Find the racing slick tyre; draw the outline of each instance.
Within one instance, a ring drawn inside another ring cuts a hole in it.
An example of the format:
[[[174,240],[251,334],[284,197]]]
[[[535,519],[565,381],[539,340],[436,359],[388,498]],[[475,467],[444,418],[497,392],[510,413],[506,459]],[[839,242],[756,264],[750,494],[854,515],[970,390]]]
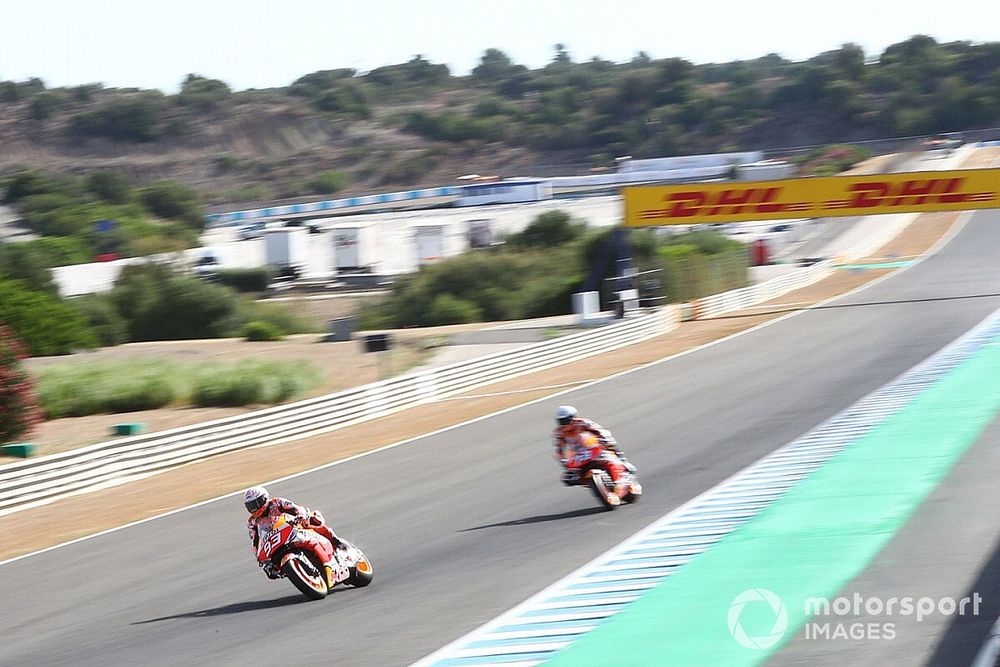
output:
[[[370,584],[373,578],[373,568],[371,563],[362,552],[361,556],[356,565],[350,568],[350,575],[344,582],[348,584],[357,587],[364,587]]]
[[[320,600],[325,598],[329,591],[323,566],[317,564],[313,558],[305,554],[299,553],[285,562],[281,569],[282,572],[303,595],[312,600]]]
[[[608,510],[613,510],[619,503],[613,501],[619,500],[607,483],[607,475],[601,471],[594,471],[590,476],[589,481],[589,485],[592,491],[602,505]]]

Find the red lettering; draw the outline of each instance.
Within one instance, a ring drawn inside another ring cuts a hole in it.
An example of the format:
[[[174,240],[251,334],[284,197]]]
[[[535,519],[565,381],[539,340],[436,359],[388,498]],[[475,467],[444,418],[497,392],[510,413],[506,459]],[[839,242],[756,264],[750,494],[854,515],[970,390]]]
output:
[[[716,215],[722,212],[721,209],[731,205],[735,208],[729,213],[737,214],[742,212],[746,204],[753,200],[753,196],[758,190],[754,188],[742,190],[725,190],[720,193],[715,203],[715,205],[706,211],[706,215]]]
[[[886,197],[890,189],[890,184],[882,182],[874,182],[866,183],[862,182],[851,185],[848,189],[849,192],[855,192],[856,194],[848,203],[848,208],[867,208],[876,207],[881,204],[881,198]]]
[[[754,208],[755,212],[760,213],[776,213],[785,210],[786,205],[779,203],[772,203],[782,189],[778,187],[763,189],[763,194]]]
[[[943,182],[942,179],[931,179],[927,181],[906,181],[902,183],[898,193],[887,204],[891,206],[903,205],[908,197],[916,197],[916,201],[912,202],[914,204],[923,204],[926,200],[928,195],[932,194],[935,190],[937,185]]]
[[[698,191],[682,192],[671,194],[667,199],[667,201],[675,202],[669,210],[669,217],[691,217],[696,215],[701,207],[705,205],[707,198],[707,193]]]
[[[964,178],[955,178],[946,180],[947,185],[938,197],[939,202],[948,204],[957,203],[962,203],[968,201],[970,195],[967,193],[957,193],[955,192],[960,186],[964,182]]]

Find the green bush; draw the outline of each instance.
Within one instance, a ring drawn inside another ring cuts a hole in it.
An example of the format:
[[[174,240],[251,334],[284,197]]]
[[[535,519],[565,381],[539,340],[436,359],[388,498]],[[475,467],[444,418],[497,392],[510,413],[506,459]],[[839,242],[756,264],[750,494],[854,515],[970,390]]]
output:
[[[314,194],[332,194],[340,191],[347,187],[348,182],[348,178],[346,174],[340,171],[328,170],[318,174],[308,181],[307,185]]]
[[[557,210],[543,213],[537,216],[522,232],[510,235],[506,240],[508,244],[520,248],[551,248],[574,240],[580,237],[585,229],[585,225],[580,223],[574,223],[570,215],[563,211]]]
[[[177,96],[178,103],[184,106],[193,106],[204,112],[214,110],[230,99],[232,92],[227,84],[220,80],[207,78],[192,74],[188,74],[184,81],[180,92]]]
[[[94,348],[97,344],[97,340],[83,317],[76,309],[52,295],[34,290],[22,281],[10,280],[0,280],[0,322],[7,324],[29,349],[32,356],[44,356],[70,353],[75,350]]]
[[[160,361],[129,360],[116,362],[80,362],[50,366],[37,372],[37,385],[42,409],[48,419],[103,413],[129,412],[159,408],[175,404],[195,404],[203,406],[231,406],[280,403],[314,387],[320,377],[314,367],[306,363],[250,362],[216,363],[191,365]]]
[[[203,227],[204,217],[200,203],[200,199],[196,192],[179,183],[171,181],[158,181],[140,191],[140,199],[144,206],[156,215],[162,218],[180,220],[191,226],[199,229]]]
[[[125,266],[111,293],[111,297],[118,311],[128,323],[129,341],[170,340],[225,337],[238,335],[242,322],[238,295],[231,289],[187,276],[179,276],[167,267],[151,264]]]
[[[159,361],[85,362],[49,366],[38,373],[38,387],[42,409],[48,419],[82,416],[101,413],[129,412],[164,407],[173,403],[182,396],[184,384],[181,370],[168,362]]]
[[[90,174],[86,180],[88,190],[97,197],[112,204],[128,204],[132,199],[131,187],[128,181],[120,172],[108,170],[102,170]]]
[[[253,268],[223,269],[217,272],[216,280],[219,284],[227,286],[241,292],[265,292],[273,277],[273,271],[266,267]]]
[[[30,241],[26,242],[6,243],[0,245],[0,277],[9,279],[22,281],[22,284],[30,289],[56,295],[58,291],[50,270],[50,258],[45,255],[41,248]]]
[[[260,321],[268,323],[285,335],[304,333],[312,333],[324,331],[324,324],[299,315],[293,308],[280,303],[270,303],[255,301],[245,301],[241,309],[240,316],[244,321]]]
[[[226,407],[256,404],[274,404],[287,400],[313,386],[317,380],[317,374],[312,368],[304,365],[272,362],[257,362],[224,367],[207,366],[199,369],[192,394],[192,403],[204,407]]]
[[[109,412],[130,412],[160,408],[174,403],[181,395],[182,382],[179,368],[167,362],[160,361],[146,362],[131,361],[127,362],[81,362],[51,366],[38,372],[38,391],[42,409],[49,420],[64,417],[78,417]]]
[[[109,295],[103,294],[92,294],[73,298],[68,302],[77,309],[93,331],[98,343],[102,347],[111,347],[127,342],[127,324],[115,307]]]
[[[258,342],[282,340],[284,337],[280,329],[267,322],[259,321],[251,321],[244,325],[243,334],[246,340]]]
[[[481,320],[482,312],[474,303],[456,297],[448,293],[442,293],[435,297],[425,317],[425,321],[428,326],[433,326],[468,323]]]
[[[149,142],[159,137],[163,131],[161,127],[166,109],[166,100],[164,95],[158,91],[146,91],[141,93],[114,98],[96,109],[77,114],[73,119],[72,129],[75,134],[83,136],[100,137],[129,142]]]

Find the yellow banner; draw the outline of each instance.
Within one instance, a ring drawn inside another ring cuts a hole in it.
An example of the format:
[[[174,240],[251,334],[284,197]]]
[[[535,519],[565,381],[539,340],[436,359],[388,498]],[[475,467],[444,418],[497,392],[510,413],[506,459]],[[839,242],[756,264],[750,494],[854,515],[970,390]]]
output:
[[[1000,169],[976,169],[970,170],[916,172],[859,176],[842,176],[747,182],[701,183],[666,186],[632,186],[624,188],[625,226],[634,227],[781,219],[850,216],[895,213],[1000,208]]]

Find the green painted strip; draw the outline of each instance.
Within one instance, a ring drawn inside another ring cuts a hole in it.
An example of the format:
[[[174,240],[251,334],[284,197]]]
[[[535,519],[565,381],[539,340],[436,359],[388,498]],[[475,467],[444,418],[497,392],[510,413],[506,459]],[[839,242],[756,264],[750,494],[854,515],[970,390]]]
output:
[[[796,633],[806,620],[805,601],[812,596],[832,598],[875,557],[1000,411],[1000,342],[995,340],[982,348],[914,400],[797,485],[765,511],[674,574],[623,611],[554,656],[546,665],[607,665],[622,661],[635,665],[753,665],[763,661]],[[733,604],[738,595],[756,588],[775,593],[787,609],[787,630],[780,632],[780,616],[768,602],[768,594],[750,593],[746,598],[757,598],[741,607]],[[730,628],[734,620],[760,648],[747,648],[736,641]]]
[[[885,269],[900,268],[908,266],[914,263],[914,260],[902,260],[900,261],[885,262],[865,264],[845,264],[834,266],[838,269],[856,270],[877,269]]]

